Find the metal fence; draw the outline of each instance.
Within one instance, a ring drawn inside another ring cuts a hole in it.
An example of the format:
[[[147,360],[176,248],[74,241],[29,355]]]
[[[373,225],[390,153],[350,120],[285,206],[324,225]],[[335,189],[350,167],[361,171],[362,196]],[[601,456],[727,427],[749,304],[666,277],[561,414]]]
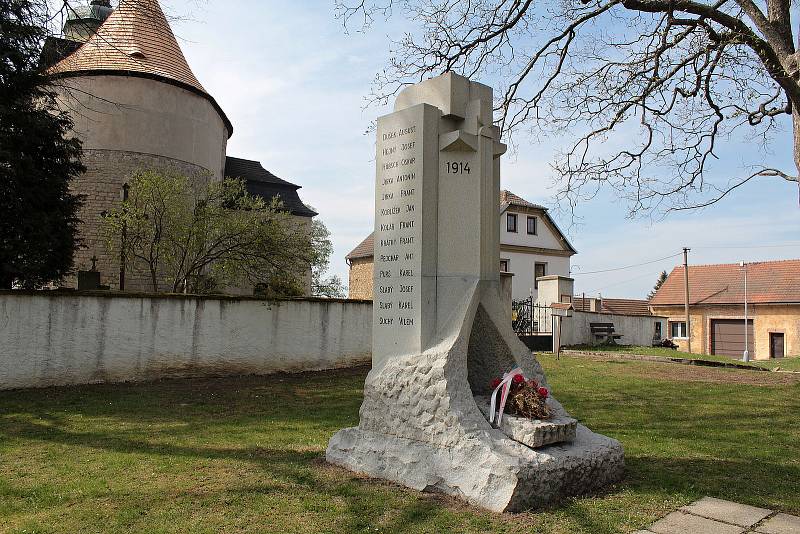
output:
[[[549,306],[538,305],[534,302],[532,297],[522,300],[516,300],[512,302],[512,326],[517,335],[522,336],[543,335],[541,334],[552,335],[552,310]]]

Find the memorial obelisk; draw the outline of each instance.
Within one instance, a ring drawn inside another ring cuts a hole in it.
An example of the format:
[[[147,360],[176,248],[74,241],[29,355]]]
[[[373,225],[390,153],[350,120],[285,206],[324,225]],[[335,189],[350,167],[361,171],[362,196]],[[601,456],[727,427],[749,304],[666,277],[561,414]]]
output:
[[[329,441],[327,461],[364,474],[391,480],[415,489],[441,491],[495,511],[515,511],[546,504],[562,497],[592,491],[622,478],[625,458],[620,443],[579,426],[552,396],[547,403],[556,416],[550,422],[508,421],[496,429],[484,416],[491,379],[517,367],[546,387],[547,381],[538,362],[514,334],[500,298],[499,249],[499,213],[500,157],[506,150],[493,123],[492,88],[451,73],[406,88],[396,99],[395,112],[378,120],[374,270],[373,365],[366,381],[359,426],[342,430]]]

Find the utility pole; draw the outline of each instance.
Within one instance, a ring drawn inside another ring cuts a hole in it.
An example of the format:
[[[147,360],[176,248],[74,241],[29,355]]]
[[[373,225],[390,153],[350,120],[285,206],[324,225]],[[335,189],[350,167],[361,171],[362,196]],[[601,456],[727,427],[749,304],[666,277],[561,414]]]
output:
[[[690,311],[689,277],[688,264],[688,254],[691,249],[689,248],[683,248],[684,262],[685,295],[686,334],[689,354],[692,352],[691,341]]]
[[[744,271],[744,311],[745,317],[744,321],[745,325],[745,347],[743,355],[743,362],[750,362],[749,345],[749,333],[748,308],[747,285],[747,263],[743,261],[740,264]]]

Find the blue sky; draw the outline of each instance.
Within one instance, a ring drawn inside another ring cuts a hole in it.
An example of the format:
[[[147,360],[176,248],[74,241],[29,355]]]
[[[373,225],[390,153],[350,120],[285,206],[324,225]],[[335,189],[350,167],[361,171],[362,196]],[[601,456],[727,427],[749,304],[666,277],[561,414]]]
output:
[[[332,0],[248,0],[161,0],[168,15],[178,17],[173,26],[194,73],[219,102],[234,124],[235,132],[228,145],[228,155],[260,160],[272,173],[303,186],[301,198],[316,208],[332,233],[335,250],[330,270],[348,280],[344,256],[370,232],[373,224],[374,152],[372,136],[364,135],[371,121],[387,110],[363,105],[374,75],[386,64],[390,37],[398,37],[408,26],[400,16],[367,32],[346,34],[334,16]],[[590,275],[580,273],[638,264],[680,253],[682,246],[692,247],[690,261],[696,264],[800,258],[800,211],[797,188],[779,180],[766,178],[752,182],[727,201],[700,212],[687,213],[660,220],[628,220],[626,208],[608,192],[579,207],[580,224],[574,226],[566,215],[552,213],[580,253],[572,259],[577,292],[610,297],[644,298],[661,270],[669,270],[680,261],[678,257],[626,270]],[[531,201],[552,206],[552,154],[564,142],[555,138],[541,144],[521,138],[518,152],[503,160],[502,186]],[[744,139],[732,139],[723,147],[711,178],[720,179],[747,174],[747,164],[764,159],[791,171],[790,132],[772,146],[768,155]]]

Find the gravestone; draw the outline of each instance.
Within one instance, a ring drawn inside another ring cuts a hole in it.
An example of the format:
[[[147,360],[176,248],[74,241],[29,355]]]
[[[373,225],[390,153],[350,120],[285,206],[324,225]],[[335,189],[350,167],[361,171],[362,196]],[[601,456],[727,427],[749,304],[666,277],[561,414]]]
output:
[[[97,270],[96,265],[98,260],[95,254],[91,259],[92,265],[90,271],[78,271],[78,290],[97,290],[101,289],[101,274]]]
[[[393,481],[420,490],[441,491],[495,511],[515,511],[547,504],[562,497],[593,491],[622,478],[624,457],[620,442],[593,433],[572,419],[554,398],[547,399],[555,418],[545,423],[506,418],[498,429],[489,423],[486,416],[491,379],[519,365],[527,377],[548,385],[540,365],[513,332],[500,295],[499,248],[499,195],[500,157],[505,151],[493,122],[493,100],[491,88],[451,73],[406,88],[396,99],[395,112],[378,120],[373,323],[373,365],[365,384],[359,427],[341,430],[329,441],[327,461],[360,473]]]

